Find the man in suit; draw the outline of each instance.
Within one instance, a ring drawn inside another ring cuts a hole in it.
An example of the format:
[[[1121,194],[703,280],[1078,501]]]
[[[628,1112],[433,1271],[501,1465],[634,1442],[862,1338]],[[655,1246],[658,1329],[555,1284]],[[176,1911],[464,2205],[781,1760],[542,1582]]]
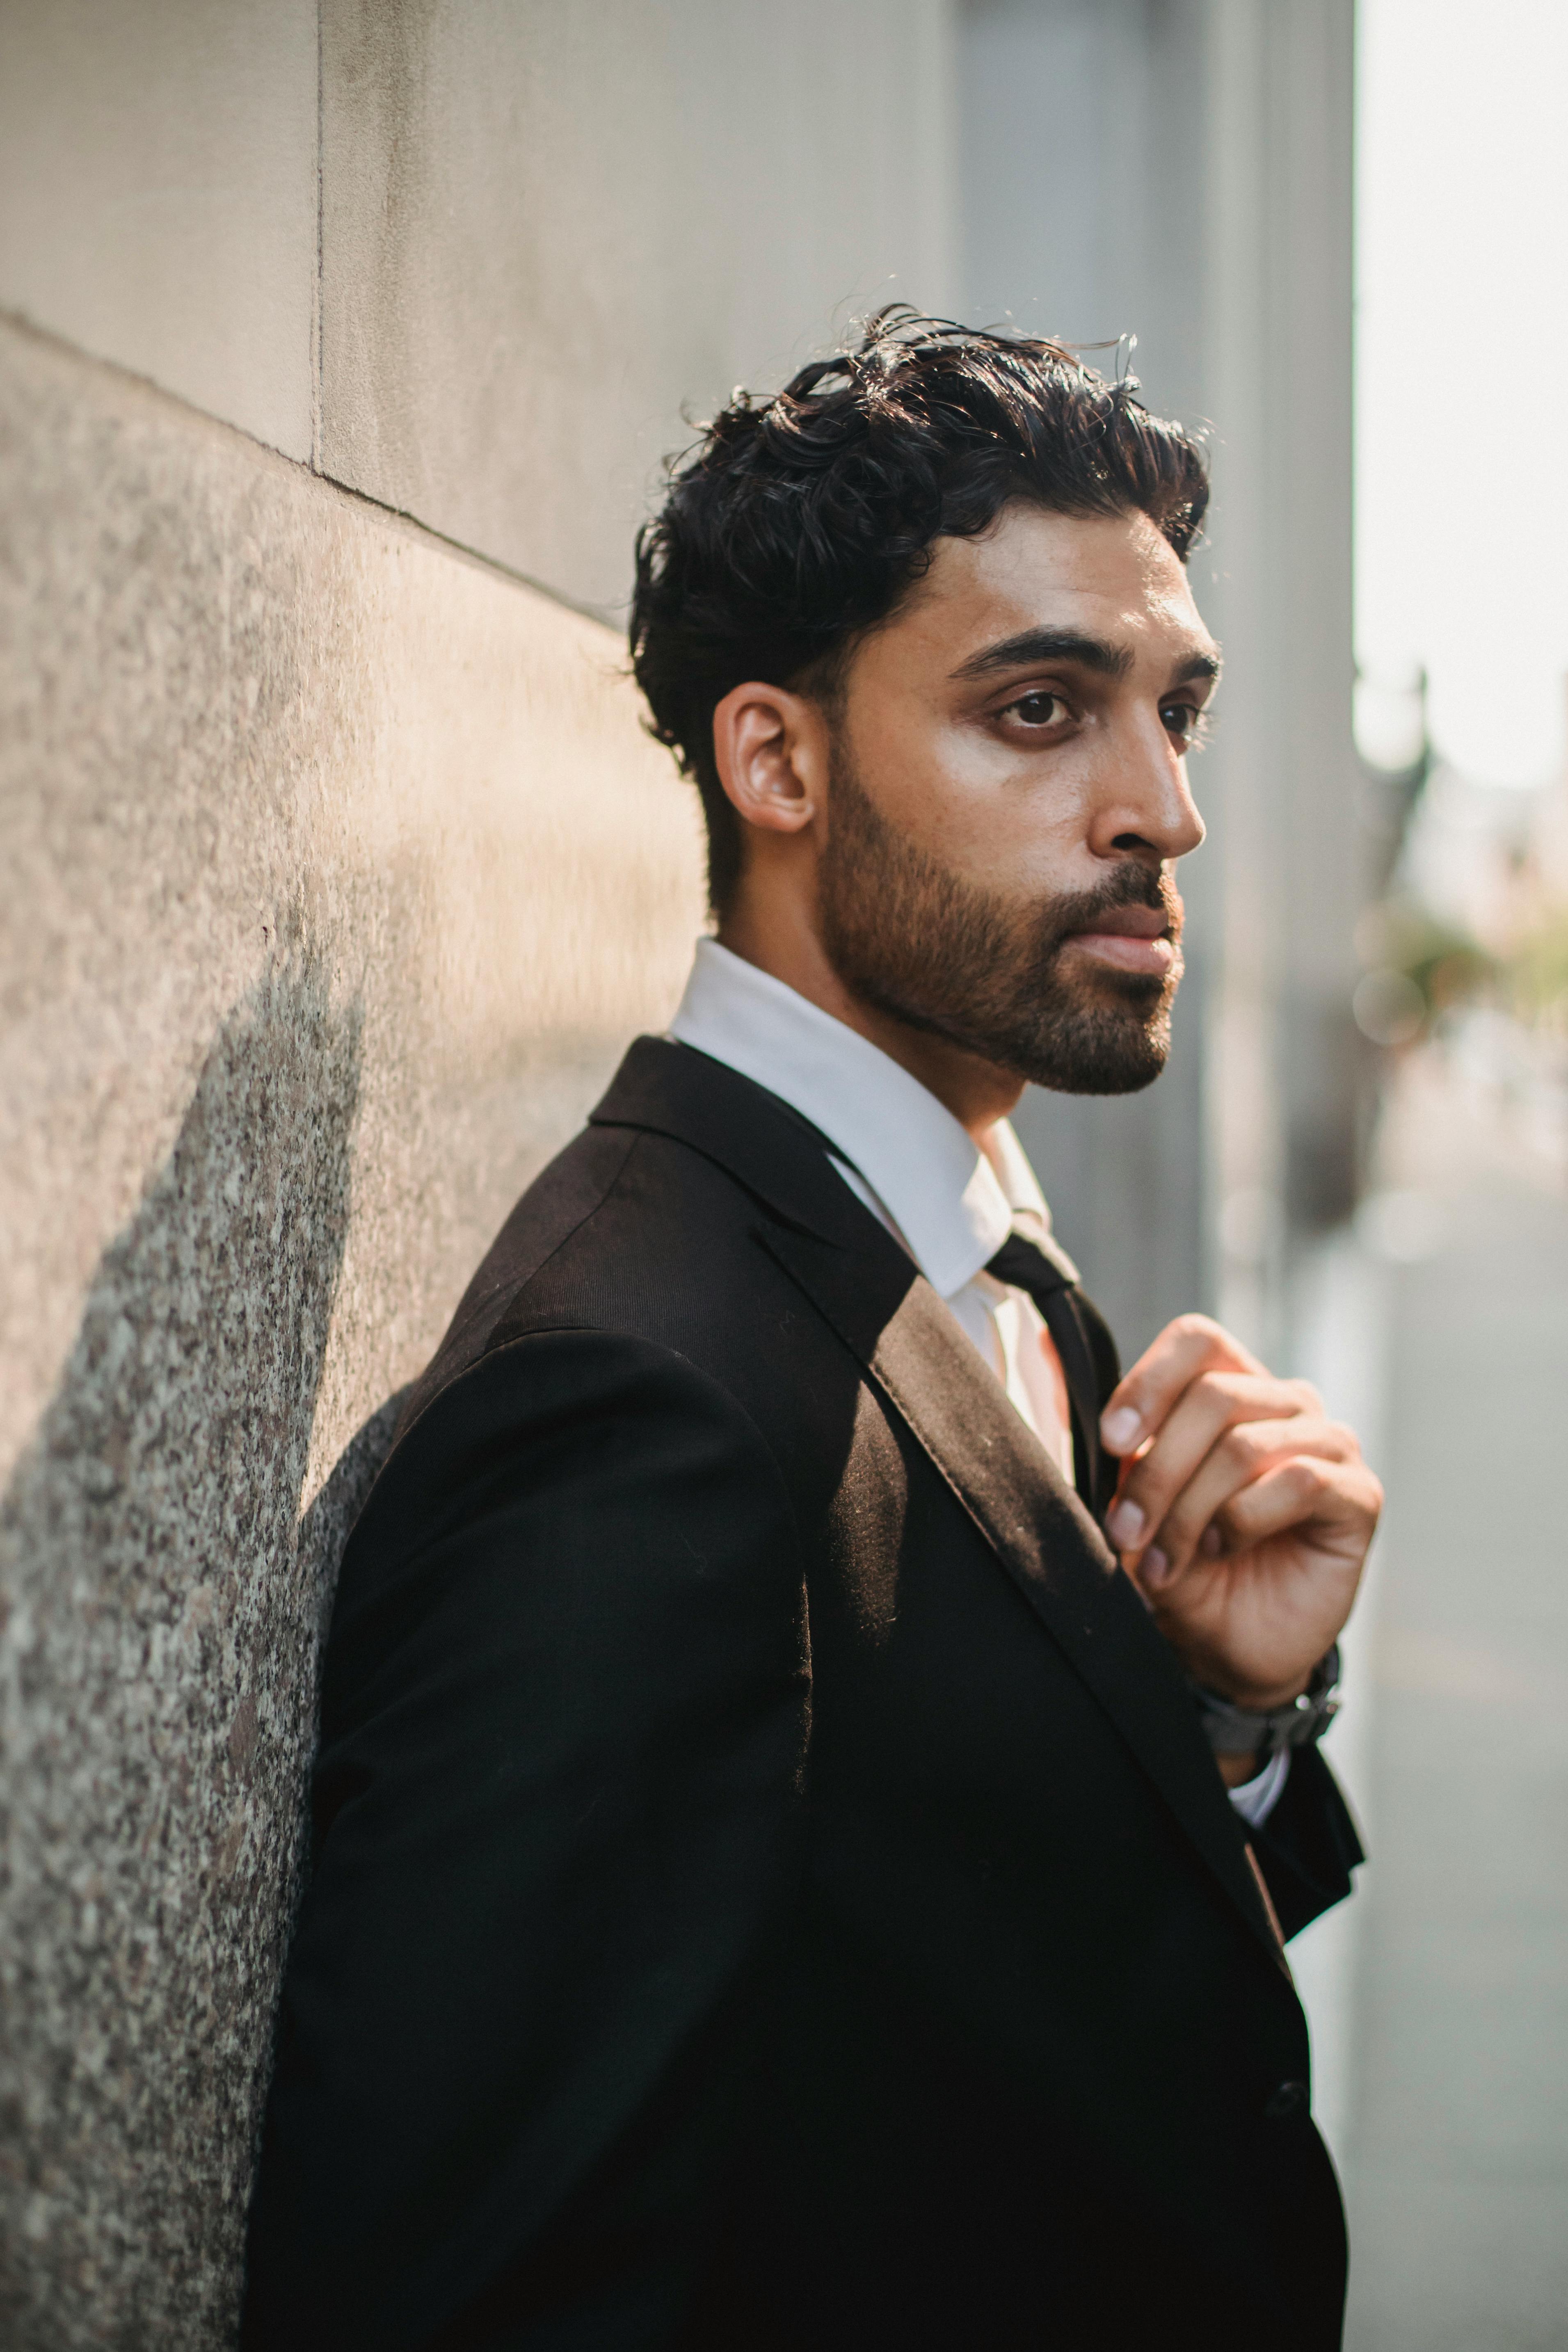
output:
[[[290,1958],[252,2229],[245,2338],[251,2347],[580,2347],[618,2352],[1262,2344],[1320,2352],[1339,2342],[1345,2251],[1337,2186],[1310,2116],[1308,2042],[1283,1939],[1346,1892],[1360,1847],[1314,1741],[1381,1496],[1349,1433],[1205,1318],[1182,1318],[1122,1377],[1006,1119],[1023,1085],[1118,1092],[1157,1075],[1181,965],[1174,863],[1203,837],[1185,769],[1218,668],[1183,569],[1207,494],[1197,446],[1056,347],[894,317],[766,403],[740,398],[708,428],[640,544],[633,655],[655,720],[702,793],[716,920],[669,1034],[637,1040],[589,1125],[519,1203],[423,1379],[345,1557],[326,1662],[311,1873]]]

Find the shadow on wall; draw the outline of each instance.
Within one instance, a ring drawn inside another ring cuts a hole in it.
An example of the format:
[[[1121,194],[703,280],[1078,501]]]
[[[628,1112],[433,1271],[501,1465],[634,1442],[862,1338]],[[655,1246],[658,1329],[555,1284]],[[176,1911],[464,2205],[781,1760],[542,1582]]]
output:
[[[396,1400],[363,1429],[302,1524],[299,1517],[310,1431],[349,1216],[350,1145],[359,1091],[359,1013],[332,1009],[325,978],[301,963],[261,982],[219,1026],[173,1152],[99,1267],[63,1380],[0,1507],[0,1812],[6,1859],[0,1905],[0,2336],[12,2352],[90,2343],[179,2352],[231,2342],[252,2152],[299,1852],[319,1640],[342,1540],[389,1440]]]

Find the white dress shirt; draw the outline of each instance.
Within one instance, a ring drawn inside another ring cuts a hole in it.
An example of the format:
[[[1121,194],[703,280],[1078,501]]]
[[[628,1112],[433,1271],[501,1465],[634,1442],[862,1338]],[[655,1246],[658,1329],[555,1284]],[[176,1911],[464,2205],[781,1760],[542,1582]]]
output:
[[[1066,1384],[1053,1343],[1032,1297],[985,1272],[988,1261],[1014,1230],[1034,1236],[1049,1230],[1049,1213],[1032,1169],[1008,1121],[998,1121],[983,1150],[931,1092],[877,1046],[771,975],[706,938],[699,941],[690,975],[668,1035],[752,1078],[794,1108],[837,1148],[833,1162],[842,1178],[893,1234],[952,1314],[1021,1416],[1072,1483],[1073,1449]],[[1289,1758],[1281,1755],[1230,1798],[1251,1824],[1260,1825],[1283,1787]]]

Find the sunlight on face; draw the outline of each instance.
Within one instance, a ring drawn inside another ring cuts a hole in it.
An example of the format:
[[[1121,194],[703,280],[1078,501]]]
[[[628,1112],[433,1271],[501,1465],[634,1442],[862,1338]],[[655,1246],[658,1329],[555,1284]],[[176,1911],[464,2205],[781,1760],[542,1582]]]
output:
[[[1170,1009],[1181,974],[1181,904],[1170,869],[1203,838],[1184,770],[1218,667],[1178,560],[1145,516],[1068,517],[1018,504],[977,539],[939,541],[919,587],[855,652],[834,730],[826,846],[818,877],[818,926],[829,963],[857,1001],[1015,1076],[1069,1092],[1118,1093],[1145,1086],[1160,1071],[1170,1045]]]

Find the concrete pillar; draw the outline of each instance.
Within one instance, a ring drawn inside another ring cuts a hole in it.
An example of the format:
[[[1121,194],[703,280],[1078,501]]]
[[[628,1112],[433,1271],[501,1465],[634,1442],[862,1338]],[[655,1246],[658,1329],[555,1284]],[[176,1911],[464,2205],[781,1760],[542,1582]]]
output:
[[[1211,428],[1216,488],[1209,534],[1191,561],[1194,593],[1228,654],[1215,740],[1192,769],[1211,838],[1182,873],[1189,913],[1188,963],[1168,1073],[1144,1096],[1110,1103],[1031,1094],[1020,1114],[1066,1241],[1131,1352],[1184,1307],[1216,1307],[1260,1345],[1289,1348],[1282,1314],[1289,1232],[1345,1213],[1355,1091],[1349,1008],[1361,850],[1351,737],[1351,0],[1308,0],[1284,10],[1259,0],[970,0],[960,23],[962,265],[965,310],[1085,344],[1136,333],[1134,353],[1102,352],[1101,366],[1131,365],[1152,406]]]

